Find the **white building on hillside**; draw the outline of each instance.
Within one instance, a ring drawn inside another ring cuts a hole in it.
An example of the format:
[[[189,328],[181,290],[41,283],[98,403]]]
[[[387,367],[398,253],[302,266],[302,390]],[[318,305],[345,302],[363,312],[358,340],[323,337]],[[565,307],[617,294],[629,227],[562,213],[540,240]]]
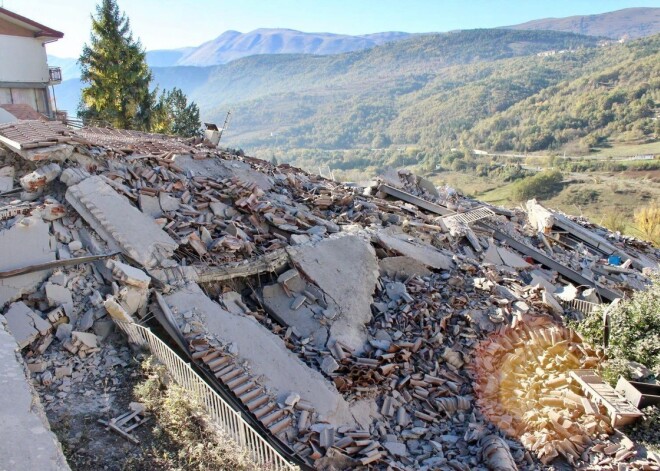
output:
[[[61,82],[61,70],[57,68],[48,68],[45,44],[59,40],[64,34],[3,8],[0,8],[0,106],[5,105],[7,110],[11,113],[11,105],[28,105],[35,110],[49,117],[54,118],[55,108],[52,102],[48,87]],[[19,106],[15,108],[25,108],[25,106]]]

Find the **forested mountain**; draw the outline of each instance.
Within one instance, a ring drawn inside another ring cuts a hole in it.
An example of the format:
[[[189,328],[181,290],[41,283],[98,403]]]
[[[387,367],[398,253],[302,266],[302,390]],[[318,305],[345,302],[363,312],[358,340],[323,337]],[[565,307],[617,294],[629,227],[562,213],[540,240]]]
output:
[[[362,51],[330,56],[288,55],[253,56],[212,68],[154,69],[156,79],[163,88],[181,87],[200,105],[204,119],[220,121],[229,107],[235,109],[231,132],[232,142],[250,147],[270,144],[272,134],[280,143],[292,146],[333,148],[369,145],[378,132],[386,132],[390,138],[409,140],[405,135],[409,128],[405,123],[401,131],[390,129],[409,107],[427,106],[429,101],[444,101],[444,93],[452,96],[457,88],[486,76],[501,77],[497,88],[508,87],[518,74],[514,67],[506,74],[492,64],[504,59],[522,57],[519,67],[529,67],[529,60],[538,61],[536,53],[552,50],[593,50],[599,39],[565,33],[533,31],[486,30],[471,30],[451,33],[420,36]],[[555,75],[554,71],[534,70],[535,84],[519,84],[522,89],[473,104],[457,102],[454,112],[471,119],[473,107],[483,108],[486,113],[511,104],[548,85]],[[199,85],[185,86],[193,80]]]
[[[583,150],[602,140],[646,140],[658,135],[657,105],[660,100],[660,35],[622,44],[604,43],[598,38],[558,32],[493,29],[418,36],[366,50],[327,56],[301,55],[258,55],[213,67],[177,67],[153,68],[155,80],[161,88],[181,87],[201,108],[203,121],[222,122],[228,109],[233,111],[231,127],[222,142],[254,152],[276,149],[375,149],[411,145],[439,152],[463,144],[497,151],[557,149],[569,143]],[[58,104],[69,89],[66,83],[58,87]]]
[[[629,8],[600,14],[575,16],[560,18],[546,18],[506,27],[512,29],[543,30],[550,30],[605,37],[614,39],[625,38],[631,39],[649,36],[660,33],[660,8]]]

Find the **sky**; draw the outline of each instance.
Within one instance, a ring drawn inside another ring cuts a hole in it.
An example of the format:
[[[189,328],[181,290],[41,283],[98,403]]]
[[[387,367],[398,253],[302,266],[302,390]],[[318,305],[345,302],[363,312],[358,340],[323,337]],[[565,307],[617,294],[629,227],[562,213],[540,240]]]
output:
[[[660,7],[660,0],[403,0],[118,0],[118,4],[130,19],[133,32],[147,50],[174,48],[199,45],[218,36],[228,30],[248,32],[258,28],[286,28],[309,32],[326,32],[346,34],[363,34],[387,31],[424,32],[441,32],[459,29],[483,28],[510,25],[541,18],[593,14],[633,7]],[[90,15],[94,11],[98,0],[0,0],[5,8],[65,33],[64,39],[48,46],[48,53],[61,57],[78,57],[83,45],[89,39]]]

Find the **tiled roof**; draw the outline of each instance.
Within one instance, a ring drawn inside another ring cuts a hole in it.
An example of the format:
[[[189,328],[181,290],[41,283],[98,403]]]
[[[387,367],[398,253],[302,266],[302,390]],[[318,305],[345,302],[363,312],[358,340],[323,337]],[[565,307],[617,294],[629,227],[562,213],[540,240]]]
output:
[[[25,120],[12,123],[0,124],[0,139],[9,145],[21,149],[27,149],[41,147],[46,147],[63,142],[68,142],[72,140],[72,134],[71,130],[61,123],[48,121],[34,120]]]

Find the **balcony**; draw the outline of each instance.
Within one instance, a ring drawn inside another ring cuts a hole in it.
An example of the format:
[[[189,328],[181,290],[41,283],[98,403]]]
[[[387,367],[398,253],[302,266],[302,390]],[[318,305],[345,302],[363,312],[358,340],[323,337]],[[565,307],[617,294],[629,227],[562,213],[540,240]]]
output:
[[[49,85],[61,84],[62,80],[62,76],[61,69],[60,67],[49,67]]]

